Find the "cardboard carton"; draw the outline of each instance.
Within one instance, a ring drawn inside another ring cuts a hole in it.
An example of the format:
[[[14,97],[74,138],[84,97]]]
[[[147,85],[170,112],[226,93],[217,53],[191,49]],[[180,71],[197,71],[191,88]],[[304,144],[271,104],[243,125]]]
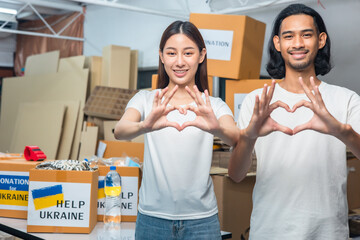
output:
[[[194,23],[202,34],[207,49],[208,67],[208,75],[234,79],[240,79],[259,78],[260,72],[262,54],[265,32],[265,24],[248,16],[232,15],[208,14],[190,13],[190,22]]]
[[[121,221],[126,222],[135,222],[137,217],[138,195],[138,191],[140,187],[141,179],[141,173],[139,167],[117,167],[116,170],[120,174],[122,182],[121,205],[121,214],[122,216]],[[110,166],[99,166],[99,181],[98,190],[97,221],[103,221],[105,206],[104,180],[106,175],[110,170]]]
[[[255,184],[255,174],[249,174],[244,180],[239,183],[236,183],[230,179],[227,175],[211,175],[213,181],[215,194],[217,199],[218,207],[218,213],[220,224],[221,230],[231,232],[233,239],[240,239],[241,234],[245,234],[246,230],[250,227],[250,219],[252,208],[252,194],[253,188]]]
[[[241,107],[242,102],[246,95],[256,89],[261,88],[266,84],[270,85],[272,81],[272,79],[248,79],[244,80],[237,81],[233,80],[226,80],[225,87],[225,101],[232,111],[233,111],[234,115],[234,119],[237,123],[238,119],[238,115]]]
[[[355,158],[347,160],[348,173],[347,188],[347,195],[348,205],[349,209],[356,209],[360,208],[360,189],[359,185],[360,181],[360,162],[358,159]]]
[[[74,233],[90,233],[96,224],[98,181],[99,171],[69,171],[53,170],[31,169],[29,177],[29,194],[27,232],[51,232]]]
[[[117,157],[125,157],[123,156],[135,157],[139,158],[140,162],[144,161],[143,160],[144,152],[144,143],[133,142],[119,141],[105,141],[101,140],[100,143],[102,143],[106,144],[106,147],[103,156],[104,158]]]
[[[29,170],[35,167],[39,162],[29,161],[19,158],[21,159],[0,160],[0,217],[6,217],[27,219],[28,200],[29,178]]]

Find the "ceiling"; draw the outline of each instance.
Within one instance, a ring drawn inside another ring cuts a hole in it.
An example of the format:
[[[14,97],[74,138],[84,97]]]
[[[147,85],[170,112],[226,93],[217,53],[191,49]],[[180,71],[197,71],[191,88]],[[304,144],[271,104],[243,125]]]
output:
[[[77,11],[82,12],[82,6],[91,5],[95,5],[126,9],[130,11],[136,11],[150,14],[176,17],[184,19],[188,19],[190,12],[209,13],[226,14],[230,14],[262,8],[283,3],[295,2],[292,0],[150,0],[152,1],[146,0],[0,0],[0,7],[21,10],[16,17],[17,20],[32,20],[40,18],[36,12],[37,11],[43,17]]]

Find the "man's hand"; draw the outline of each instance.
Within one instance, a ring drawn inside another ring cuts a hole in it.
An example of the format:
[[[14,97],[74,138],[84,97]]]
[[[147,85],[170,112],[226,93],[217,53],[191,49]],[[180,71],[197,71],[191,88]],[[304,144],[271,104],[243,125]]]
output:
[[[289,135],[293,135],[293,130],[287,127],[283,126],[279,124],[270,117],[270,115],[276,108],[281,107],[288,111],[288,112],[292,112],[288,105],[280,101],[270,104],[272,99],[275,87],[275,81],[273,80],[270,88],[268,93],[268,87],[265,83],[262,94],[260,100],[258,94],[256,97],[253,114],[248,126],[243,133],[245,136],[251,139],[255,139],[261,136],[265,136],[275,131],[280,131],[284,133]]]
[[[292,111],[296,111],[296,109],[303,106],[308,108],[312,110],[314,114],[312,118],[308,122],[298,126],[294,130],[294,134],[295,134],[304,130],[309,129],[317,131],[321,133],[328,134],[332,135],[336,137],[340,134],[344,126],[329,113],[324,103],[320,92],[318,86],[315,85],[314,78],[310,76],[310,81],[312,88],[313,92],[304,84],[303,79],[299,76],[299,81],[306,94],[310,101],[303,100],[294,105]]]

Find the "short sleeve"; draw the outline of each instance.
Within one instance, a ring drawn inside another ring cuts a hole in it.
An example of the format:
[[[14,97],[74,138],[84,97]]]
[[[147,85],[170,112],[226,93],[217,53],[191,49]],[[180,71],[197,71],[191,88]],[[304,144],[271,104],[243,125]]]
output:
[[[144,118],[145,110],[146,96],[147,90],[141,90],[132,97],[128,103],[126,107],[125,111],[130,108],[133,108],[137,110],[141,115],[141,119],[143,120]]]
[[[356,132],[360,134],[360,96],[354,92],[351,96],[349,101],[348,110],[348,119],[347,123],[352,126],[352,127]]]
[[[219,98],[211,97],[210,99],[213,110],[216,117],[218,119],[223,116],[226,115],[230,115],[234,119],[233,114],[231,110],[227,104],[221,99]]]

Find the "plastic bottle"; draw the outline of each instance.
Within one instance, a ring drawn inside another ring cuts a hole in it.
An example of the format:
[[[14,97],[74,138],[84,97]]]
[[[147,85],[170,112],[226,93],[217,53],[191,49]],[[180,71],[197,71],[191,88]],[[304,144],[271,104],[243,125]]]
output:
[[[105,178],[105,184],[104,189],[106,197],[105,202],[105,206],[104,221],[105,229],[120,229],[121,215],[121,179],[120,175],[116,172],[116,166],[110,166],[110,170],[107,174]]]

